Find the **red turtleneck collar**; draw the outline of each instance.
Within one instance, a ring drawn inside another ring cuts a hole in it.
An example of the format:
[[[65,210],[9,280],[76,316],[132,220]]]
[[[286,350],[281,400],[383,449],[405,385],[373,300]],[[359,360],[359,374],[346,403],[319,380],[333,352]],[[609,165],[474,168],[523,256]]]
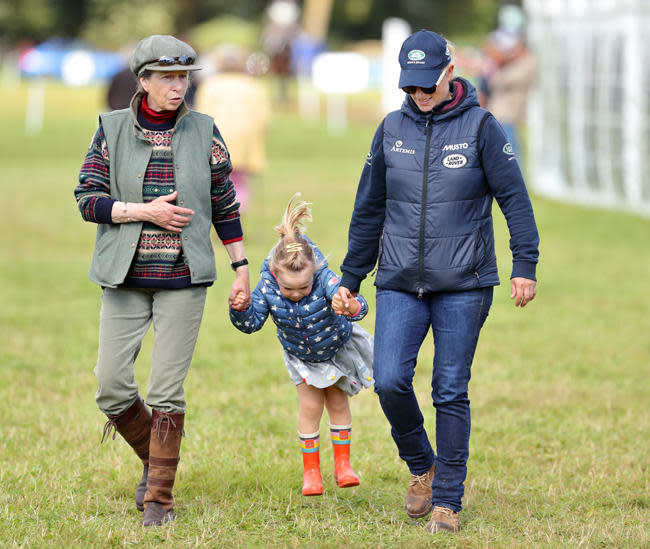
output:
[[[144,95],[142,99],[141,106],[141,112],[144,118],[148,121],[155,124],[161,124],[170,121],[177,114],[177,110],[167,111],[163,111],[159,112],[155,111],[148,106],[147,101],[147,95]]]

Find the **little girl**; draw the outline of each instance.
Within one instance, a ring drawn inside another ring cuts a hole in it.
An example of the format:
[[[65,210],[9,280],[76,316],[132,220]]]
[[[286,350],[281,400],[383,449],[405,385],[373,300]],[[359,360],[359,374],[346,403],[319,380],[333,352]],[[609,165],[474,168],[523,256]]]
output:
[[[283,222],[275,228],[280,235],[280,239],[262,265],[261,279],[252,294],[252,304],[246,309],[243,298],[237,297],[230,309],[231,322],[242,332],[251,333],[261,329],[269,314],[277,326],[277,336],[283,347],[285,362],[291,379],[297,387],[299,405],[298,426],[304,469],[302,494],[307,496],[323,494],[323,488],[319,458],[319,430],[323,407],[327,407],[330,420],[330,433],[334,454],[334,477],[339,487],[357,486],[359,481],[350,464],[351,418],[348,395],[354,395],[372,383],[372,337],[359,326],[349,322],[361,320],[369,309],[363,296],[357,296],[346,310],[337,294],[340,281],[336,274],[328,269],[326,260],[316,246],[303,234],[303,220],[311,220],[311,213],[307,203],[301,202],[292,209],[292,203],[298,194],[291,199],[285,211]]]

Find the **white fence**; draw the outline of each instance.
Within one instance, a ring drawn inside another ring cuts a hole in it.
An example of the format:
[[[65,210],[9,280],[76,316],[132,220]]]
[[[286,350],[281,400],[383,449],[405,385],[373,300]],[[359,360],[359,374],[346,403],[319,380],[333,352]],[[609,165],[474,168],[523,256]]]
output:
[[[528,17],[528,39],[538,57],[539,73],[538,84],[530,98],[528,123],[529,143],[529,165],[532,183],[537,193],[560,199],[608,207],[624,207],[650,216],[650,0],[525,0],[524,4]]]

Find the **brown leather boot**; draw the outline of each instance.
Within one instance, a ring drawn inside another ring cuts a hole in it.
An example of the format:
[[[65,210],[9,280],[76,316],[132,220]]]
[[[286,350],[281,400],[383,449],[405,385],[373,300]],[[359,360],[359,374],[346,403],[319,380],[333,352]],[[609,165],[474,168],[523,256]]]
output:
[[[113,440],[117,431],[133,449],[143,463],[143,475],[136,489],[135,499],[137,510],[144,511],[144,499],[149,459],[149,449],[152,420],[151,413],[139,396],[130,407],[118,416],[107,416],[108,420],[105,424],[101,442],[110,437],[110,430],[113,429]]]
[[[406,497],[406,510],[409,517],[414,518],[420,518],[425,516],[431,511],[432,505],[432,483],[435,471],[435,463],[428,472],[421,475],[411,475]]]
[[[158,526],[175,519],[174,509],[174,501],[172,491],[176,474],[184,425],[184,413],[166,413],[154,409],[151,431],[149,455],[149,467],[144,505],[143,527]]]
[[[426,526],[426,528],[429,532],[433,533],[441,531],[458,532],[460,525],[459,513],[445,507],[439,506],[435,506],[429,521]]]

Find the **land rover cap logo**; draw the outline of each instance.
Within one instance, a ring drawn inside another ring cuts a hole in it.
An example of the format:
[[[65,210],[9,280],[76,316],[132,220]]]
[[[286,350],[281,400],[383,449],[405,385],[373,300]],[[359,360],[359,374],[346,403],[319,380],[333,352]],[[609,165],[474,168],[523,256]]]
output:
[[[426,54],[421,50],[415,49],[416,50],[411,50],[408,54],[408,58],[411,60],[415,61],[419,61],[425,58]]]

